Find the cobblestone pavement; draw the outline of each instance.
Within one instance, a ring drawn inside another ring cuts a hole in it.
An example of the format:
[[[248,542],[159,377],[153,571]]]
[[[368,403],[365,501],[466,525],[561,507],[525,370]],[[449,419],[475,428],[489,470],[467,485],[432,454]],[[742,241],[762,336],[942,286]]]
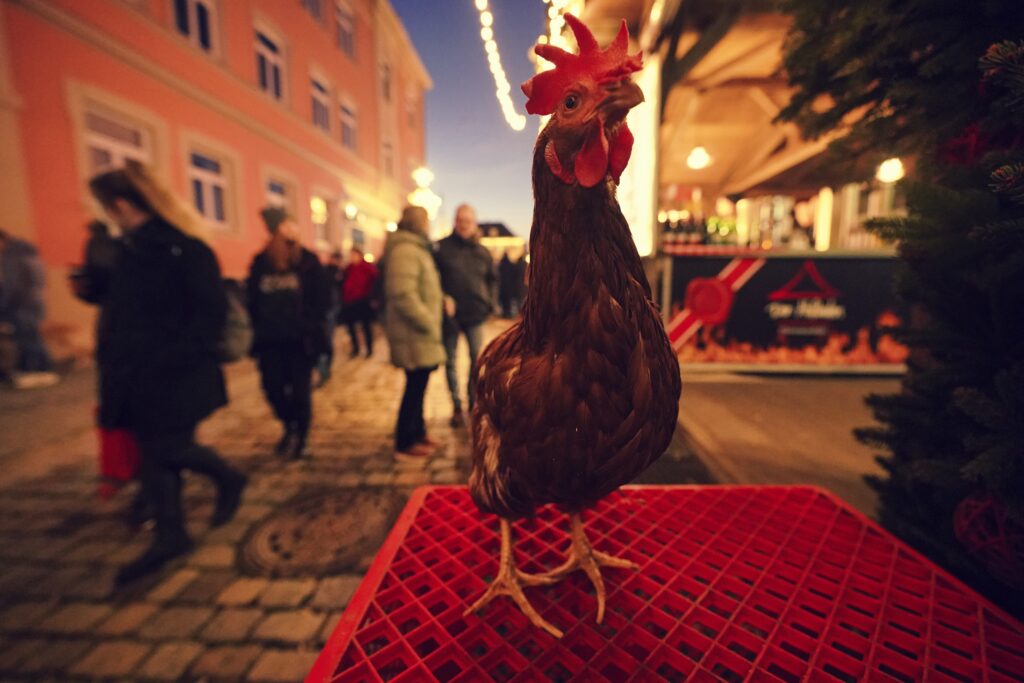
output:
[[[115,593],[111,582],[115,570],[147,546],[149,532],[130,529],[124,515],[131,488],[104,502],[96,494],[94,439],[89,417],[93,400],[89,373],[75,377],[45,398],[0,393],[0,463],[7,473],[0,481],[0,680],[65,681],[92,680],[143,681],[302,681],[413,486],[464,482],[469,471],[467,433],[449,428],[450,404],[442,371],[432,374],[426,401],[427,429],[444,445],[430,463],[410,468],[393,463],[391,434],[402,387],[402,373],[387,364],[387,348],[381,343],[373,359],[349,359],[343,344],[330,383],[316,392],[310,458],[286,464],[270,454],[281,432],[266,407],[251,363],[238,363],[228,370],[231,404],[202,426],[199,436],[251,476],[237,519],[216,531],[207,528],[214,490],[201,477],[186,480],[190,532],[196,541],[196,551],[146,580]],[[642,480],[648,483],[707,482],[707,471],[677,443]],[[29,473],[15,482],[9,472]]]

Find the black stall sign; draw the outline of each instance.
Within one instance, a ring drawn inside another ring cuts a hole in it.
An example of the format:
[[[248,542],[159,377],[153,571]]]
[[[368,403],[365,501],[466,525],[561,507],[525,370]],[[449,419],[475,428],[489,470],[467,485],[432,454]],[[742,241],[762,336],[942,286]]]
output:
[[[897,364],[904,361],[907,352],[884,329],[899,322],[899,307],[893,294],[894,259],[887,257],[826,257],[806,258],[743,255],[734,257],[684,257],[673,259],[672,314],[668,327],[670,340],[684,362],[711,362],[832,365]]]

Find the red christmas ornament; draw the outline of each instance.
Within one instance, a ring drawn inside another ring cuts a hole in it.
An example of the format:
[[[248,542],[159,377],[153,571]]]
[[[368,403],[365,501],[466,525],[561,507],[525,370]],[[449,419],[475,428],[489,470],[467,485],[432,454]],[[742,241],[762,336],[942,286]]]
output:
[[[1024,588],[1024,526],[1010,517],[1002,504],[990,496],[971,496],[959,503],[954,513],[954,534],[973,557],[986,566],[991,574],[1006,585],[1017,588]]]

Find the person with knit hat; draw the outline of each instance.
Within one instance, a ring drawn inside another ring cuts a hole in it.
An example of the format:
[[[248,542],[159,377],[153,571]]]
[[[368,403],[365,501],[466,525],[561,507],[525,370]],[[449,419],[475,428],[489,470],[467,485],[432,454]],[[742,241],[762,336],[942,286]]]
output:
[[[266,207],[260,213],[270,235],[265,247],[252,261],[248,282],[248,303],[254,334],[252,351],[258,362],[263,390],[276,416],[283,424],[283,435],[276,448],[278,454],[293,459],[303,457],[312,416],[312,371],[319,357],[327,350],[329,343],[324,323],[329,303],[329,286],[324,268],[315,254],[300,245],[297,223],[280,207]]]

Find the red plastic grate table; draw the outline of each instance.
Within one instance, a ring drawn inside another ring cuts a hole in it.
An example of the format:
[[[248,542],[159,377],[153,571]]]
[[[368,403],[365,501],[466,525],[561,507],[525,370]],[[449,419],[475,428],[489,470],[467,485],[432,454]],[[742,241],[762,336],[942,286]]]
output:
[[[586,531],[599,549],[635,560],[641,571],[604,570],[609,604],[603,625],[595,624],[596,602],[587,578],[579,571],[556,586],[526,589],[537,611],[567,633],[561,642],[531,626],[507,597],[495,600],[479,615],[462,616],[465,608],[483,591],[496,570],[499,546],[496,517],[480,515],[464,487],[427,487],[416,490],[306,680],[332,683],[434,681],[743,681],[769,683],[878,681],[992,682],[1024,681],[1024,627],[831,494],[811,487],[678,487],[626,487],[585,514]],[[568,544],[566,516],[548,506],[534,519],[515,524],[516,559],[522,570],[536,572],[559,565]]]

